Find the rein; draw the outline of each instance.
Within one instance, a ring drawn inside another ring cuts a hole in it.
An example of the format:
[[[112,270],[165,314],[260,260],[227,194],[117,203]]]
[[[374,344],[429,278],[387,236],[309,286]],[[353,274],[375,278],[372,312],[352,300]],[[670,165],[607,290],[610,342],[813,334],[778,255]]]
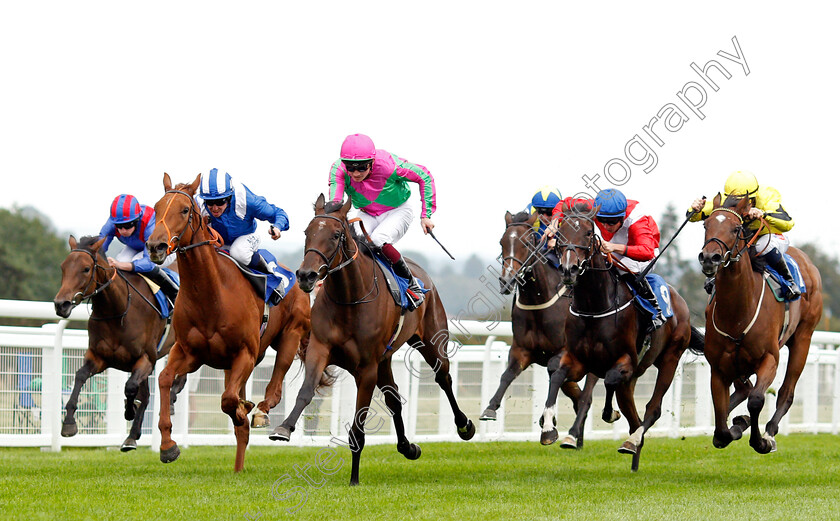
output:
[[[166,254],[169,255],[173,252],[183,253],[193,248],[206,245],[212,245],[219,248],[223,243],[222,239],[218,232],[211,227],[207,227],[209,233],[212,239],[191,244],[184,246],[180,246],[180,241],[189,226],[193,237],[196,232],[204,227],[204,222],[199,218],[199,224],[197,228],[193,226],[192,216],[195,214],[200,216],[200,212],[197,208],[194,198],[189,194],[182,190],[167,190],[165,194],[180,194],[186,196],[190,201],[190,212],[187,221],[179,234],[173,235],[166,221],[171,205],[175,198],[173,196],[168,203],[162,217],[156,221],[156,225],[162,224],[169,238],[167,242],[168,247]]]

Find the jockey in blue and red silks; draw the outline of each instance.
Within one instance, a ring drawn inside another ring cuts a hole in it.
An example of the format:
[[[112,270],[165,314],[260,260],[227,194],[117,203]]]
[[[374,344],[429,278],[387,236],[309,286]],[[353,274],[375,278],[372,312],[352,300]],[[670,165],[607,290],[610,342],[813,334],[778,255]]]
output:
[[[230,248],[230,255],[244,266],[269,274],[274,272],[266,261],[259,253],[260,239],[255,232],[257,227],[256,219],[270,222],[269,235],[274,240],[280,239],[281,231],[289,230],[289,220],[285,211],[269,203],[264,197],[256,195],[245,185],[234,181],[228,173],[223,174],[214,167],[207,175],[202,174],[199,195],[196,199],[202,211],[202,215],[209,217],[210,224]],[[283,297],[285,289],[278,287],[270,299],[271,305],[276,305]]]
[[[174,303],[179,287],[161,268],[170,265],[176,258],[174,254],[168,256],[160,266],[152,264],[145,246],[145,240],[154,232],[155,222],[155,212],[153,207],[141,205],[133,195],[121,194],[114,199],[111,205],[109,218],[101,229],[99,236],[106,238],[100,251],[106,252],[114,238],[126,246],[113,258],[109,257],[108,261],[111,266],[126,271],[133,271],[144,274],[158,284],[166,296]]]
[[[340,157],[332,166],[329,176],[329,201],[342,201],[345,193],[349,195],[354,207],[359,209],[358,214],[374,245],[392,265],[396,274],[410,282],[407,291],[410,309],[414,310],[424,302],[423,292],[401,255],[393,246],[404,235],[414,219],[414,212],[408,203],[411,193],[408,182],[418,183],[421,199],[421,226],[426,234],[435,227],[430,217],[436,208],[436,194],[434,181],[429,171],[423,166],[408,161],[384,150],[376,149],[370,137],[362,134],[354,134],[346,137],[341,147]]]

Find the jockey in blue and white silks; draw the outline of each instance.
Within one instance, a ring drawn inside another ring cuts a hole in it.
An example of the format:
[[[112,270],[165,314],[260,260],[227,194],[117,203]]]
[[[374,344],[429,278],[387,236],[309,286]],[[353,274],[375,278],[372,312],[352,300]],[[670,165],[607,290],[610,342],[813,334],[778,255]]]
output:
[[[177,259],[175,254],[169,255],[160,266],[152,264],[145,246],[145,241],[153,233],[155,226],[155,212],[153,207],[141,205],[133,195],[127,194],[121,194],[114,199],[111,205],[109,218],[101,229],[99,236],[106,238],[100,251],[106,252],[114,238],[126,246],[113,258],[109,257],[108,261],[111,266],[126,271],[133,271],[146,275],[160,286],[166,296],[174,303],[178,290],[178,286],[161,268],[169,265]]]
[[[257,227],[256,219],[270,222],[269,234],[273,240],[279,239],[281,231],[286,231],[289,227],[288,217],[285,211],[271,204],[263,197],[255,194],[243,184],[234,181],[228,173],[222,173],[214,167],[208,174],[202,174],[199,194],[196,198],[203,216],[208,216],[213,229],[218,232],[230,249],[230,255],[244,266],[266,273],[274,273],[259,253],[260,239],[255,232]],[[277,298],[283,297],[281,292]]]

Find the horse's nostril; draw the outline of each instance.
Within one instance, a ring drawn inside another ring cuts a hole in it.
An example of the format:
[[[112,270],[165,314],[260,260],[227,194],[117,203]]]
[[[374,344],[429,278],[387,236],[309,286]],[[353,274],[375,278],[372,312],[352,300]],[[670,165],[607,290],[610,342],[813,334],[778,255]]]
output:
[[[711,258],[711,262],[714,264],[719,264],[722,260],[722,258],[721,254],[717,253],[715,253]]]

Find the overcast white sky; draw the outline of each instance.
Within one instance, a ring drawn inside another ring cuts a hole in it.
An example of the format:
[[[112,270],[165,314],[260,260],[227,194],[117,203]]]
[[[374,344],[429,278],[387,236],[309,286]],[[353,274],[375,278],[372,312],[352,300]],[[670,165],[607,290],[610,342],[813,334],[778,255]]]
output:
[[[457,256],[498,254],[505,210],[520,211],[538,187],[551,183],[568,196],[585,188],[580,176],[601,173],[600,188],[610,187],[602,172],[608,160],[625,157],[625,143],[639,133],[658,156],[658,164],[649,174],[633,164],[629,181],[620,187],[631,199],[641,199],[657,218],[670,200],[683,209],[696,195],[713,195],[733,169],[753,170],[761,183],[777,187],[797,224],[791,235],[794,244],[817,239],[833,254],[840,252],[840,241],[831,228],[837,221],[838,68],[837,6],[802,2],[771,10],[767,3],[600,3],[569,7],[557,2],[106,2],[4,2],[0,8],[0,67],[3,94],[0,98],[0,207],[31,204],[51,217],[61,229],[81,235],[99,232],[114,196],[125,191],[152,205],[162,194],[162,173],[169,172],[175,181],[189,181],[213,167],[226,170],[290,214],[291,230],[280,240],[287,247],[302,247],[302,231],[312,216],[311,203],[327,186],[327,173],[346,134],[360,132],[370,135],[378,146],[429,168],[438,186],[437,237]],[[669,102],[681,108],[689,118],[678,132],[657,129],[665,145],[658,147],[642,128]],[[687,82],[699,82],[707,92],[702,121],[676,97]],[[720,89],[715,93],[689,66],[715,59],[728,69],[730,80],[711,72]],[[416,224],[400,245],[406,249],[429,249],[431,258],[445,257]],[[701,226],[690,226],[678,244],[691,257],[702,243]],[[732,38],[736,36],[749,71],[716,53],[735,54]]]

